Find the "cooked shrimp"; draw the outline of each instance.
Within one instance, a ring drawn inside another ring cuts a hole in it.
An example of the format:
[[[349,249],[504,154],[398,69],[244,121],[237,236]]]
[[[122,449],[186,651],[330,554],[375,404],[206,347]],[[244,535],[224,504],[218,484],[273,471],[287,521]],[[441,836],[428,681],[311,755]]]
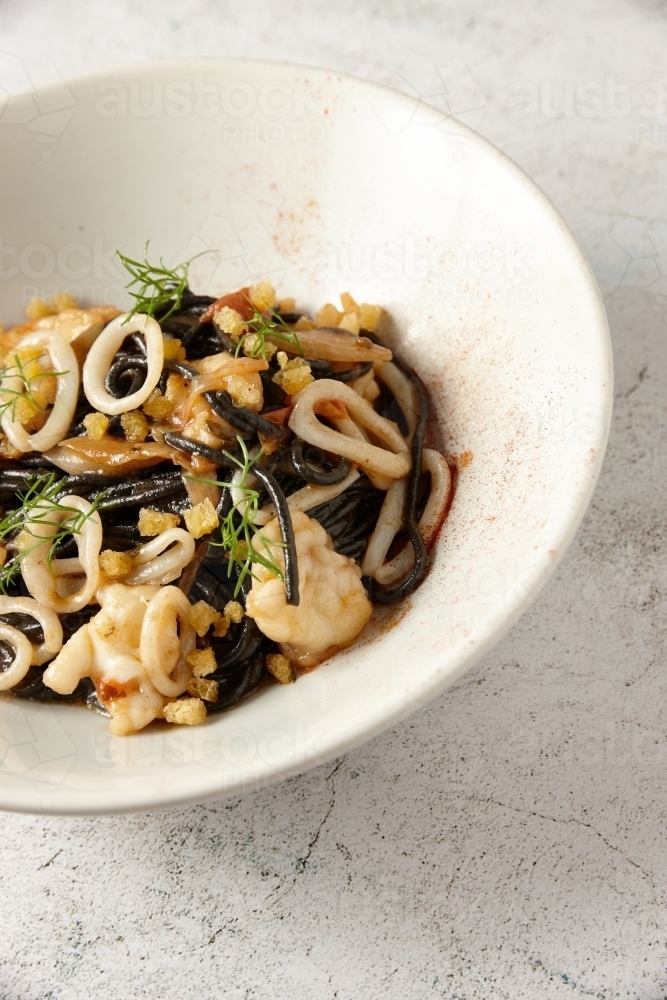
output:
[[[194,648],[194,631],[185,618],[188,601],[177,588],[148,585],[130,586],[114,582],[99,589],[97,594],[102,610],[76,632],[45,671],[43,678],[46,685],[62,695],[72,693],[82,677],[89,676],[94,682],[99,700],[111,713],[110,731],[115,735],[125,735],[144,727],[155,718],[160,718],[168,698],[184,692],[191,674],[185,659]],[[176,633],[175,623],[163,622],[165,607],[173,598],[180,615],[180,633]],[[166,696],[159,691],[152,678],[163,688],[168,687],[170,695]],[[156,632],[156,621],[163,623]],[[171,676],[170,667],[177,676]]]
[[[353,560],[334,551],[331,539],[319,523],[301,512],[293,511],[292,516],[299,570],[301,600],[298,606],[287,606],[284,582],[262,565],[255,565],[253,585],[247,599],[246,611],[268,637],[279,643],[284,654],[300,666],[313,666],[355,640],[370,618],[372,607],[361,581],[361,572]],[[283,561],[279,528],[277,519],[273,519],[262,531],[269,541],[274,560],[282,567]]]

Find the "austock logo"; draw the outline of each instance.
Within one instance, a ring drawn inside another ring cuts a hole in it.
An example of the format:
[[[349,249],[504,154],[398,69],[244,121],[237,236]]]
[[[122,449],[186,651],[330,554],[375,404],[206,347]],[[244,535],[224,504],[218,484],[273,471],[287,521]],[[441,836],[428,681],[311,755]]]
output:
[[[304,80],[289,82],[273,79],[257,87],[245,80],[234,80],[222,83],[209,79],[204,72],[193,74],[192,79],[119,81],[109,80],[99,84],[96,91],[95,111],[100,118],[109,119],[133,117],[138,119],[183,118],[195,116],[201,119],[217,119],[221,123],[220,137],[223,143],[232,143],[277,145],[286,143],[316,145],[324,141],[326,134],[326,120],[315,90]]]
[[[111,243],[101,234],[91,234],[85,242],[67,242],[60,246],[38,243],[21,246],[9,244],[0,233],[0,281],[21,282],[23,305],[35,297],[49,301],[56,293],[66,291],[79,301],[104,302],[119,305],[125,300],[127,276],[117,258],[117,250],[125,249],[118,243]],[[232,205],[221,205],[223,214],[209,215],[188,241],[175,254],[166,256],[167,265],[172,266],[191,259],[190,278],[192,286],[202,292],[240,287],[268,276],[278,283],[288,264],[276,247],[265,225],[257,215]]]

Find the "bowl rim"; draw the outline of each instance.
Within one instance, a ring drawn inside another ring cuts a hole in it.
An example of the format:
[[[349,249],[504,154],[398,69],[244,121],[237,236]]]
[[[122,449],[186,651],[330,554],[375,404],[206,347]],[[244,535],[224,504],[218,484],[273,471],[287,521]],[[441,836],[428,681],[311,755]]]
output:
[[[425,101],[374,81],[326,67],[286,60],[236,57],[199,57],[140,60],[64,76],[58,82],[42,88],[44,93],[65,85],[89,86],[118,76],[175,70],[183,72],[207,66],[223,69],[235,66],[280,68],[302,74],[310,73],[352,84],[401,103],[418,101],[436,114],[452,119],[466,140],[487,154],[493,153],[558,229],[583,280],[592,316],[586,335],[596,342],[600,368],[606,367],[608,375],[603,384],[595,385],[599,397],[595,402],[600,407],[596,438],[589,441],[596,454],[587,467],[587,477],[577,481],[577,496],[561,518],[553,523],[558,549],[548,555],[542,545],[526,568],[523,592],[505,603],[503,614],[487,626],[455,666],[444,674],[435,668],[425,680],[411,690],[406,704],[395,710],[369,714],[365,723],[325,739],[317,760],[305,766],[302,760],[286,760],[261,768],[240,786],[227,787],[216,768],[205,769],[199,780],[173,790],[160,783],[150,790],[136,787],[114,790],[108,802],[108,793],[85,793],[85,802],[80,792],[50,793],[8,785],[3,787],[0,772],[0,810],[41,815],[96,815],[141,812],[184,806],[241,794],[273,784],[337,758],[382,733],[426,705],[487,654],[506,635],[548,582],[574,539],[595,490],[604,459],[611,423],[613,400],[613,359],[608,323],[600,291],[589,262],[567,223],[537,183],[508,154],[454,116],[446,116]]]

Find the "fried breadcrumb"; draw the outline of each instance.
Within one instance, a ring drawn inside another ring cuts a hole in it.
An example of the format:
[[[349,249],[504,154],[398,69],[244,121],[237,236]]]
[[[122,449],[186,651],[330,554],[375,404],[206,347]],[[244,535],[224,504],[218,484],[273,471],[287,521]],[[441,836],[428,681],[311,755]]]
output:
[[[186,510],[183,515],[188,532],[195,538],[199,538],[215,529],[218,525],[218,516],[213,505],[210,500],[207,498],[194,506]]]
[[[99,556],[99,566],[106,576],[112,578],[119,578],[127,575],[132,570],[132,562],[131,558],[127,553],[115,551],[108,549],[101,552]]]
[[[218,694],[218,682],[204,679],[205,678],[192,678],[187,686],[187,692],[194,697],[203,699],[203,700],[212,702],[217,700]]]
[[[86,435],[89,439],[98,441],[102,439],[106,433],[108,429],[110,421],[106,415],[98,412],[93,412],[86,415],[83,419],[83,423],[86,430]]]
[[[202,649],[196,650],[187,655],[187,662],[192,668],[195,677],[204,677],[214,672],[217,666],[213,650],[209,647]]]
[[[138,524],[139,532],[142,536],[155,536],[178,525],[179,521],[179,515],[171,513],[156,511],[149,508],[141,508],[139,512]]]
[[[282,684],[288,684],[296,681],[296,675],[292,663],[288,658],[281,654],[268,654],[266,658],[266,666],[269,672]]]
[[[186,725],[197,725],[203,723],[206,719],[206,709],[202,700],[198,698],[195,697],[191,698],[181,699],[167,703],[164,708],[164,717],[166,721],[173,724]]]
[[[216,623],[221,616],[219,612],[204,601],[201,600],[191,607],[188,617],[190,623],[200,637],[203,637],[209,629],[211,625]]]
[[[140,410],[132,410],[121,414],[120,420],[121,426],[125,434],[126,439],[131,442],[143,442],[148,434],[149,426],[145,416]]]

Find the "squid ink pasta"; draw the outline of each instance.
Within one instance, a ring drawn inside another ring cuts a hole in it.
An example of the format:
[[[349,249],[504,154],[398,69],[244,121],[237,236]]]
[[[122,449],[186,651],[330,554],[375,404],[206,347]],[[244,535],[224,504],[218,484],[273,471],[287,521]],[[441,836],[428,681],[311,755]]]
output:
[[[188,285],[188,262],[171,269],[149,263],[146,249],[140,261],[119,254],[135,306],[126,314],[107,304],[84,309],[66,295],[29,304],[27,323],[0,333],[0,691],[24,699],[81,703],[106,717],[114,735],[132,734],[158,719],[173,725],[197,725],[271,683],[289,684],[356,640],[371,617],[374,603],[391,604],[411,595],[427,574],[429,554],[450,503],[451,479],[446,459],[426,443],[430,401],[420,379],[382,341],[382,309],[341,294],[341,308],[326,303],[313,317],[299,310],[294,299],[279,299],[269,280],[215,297],[193,294]]]

